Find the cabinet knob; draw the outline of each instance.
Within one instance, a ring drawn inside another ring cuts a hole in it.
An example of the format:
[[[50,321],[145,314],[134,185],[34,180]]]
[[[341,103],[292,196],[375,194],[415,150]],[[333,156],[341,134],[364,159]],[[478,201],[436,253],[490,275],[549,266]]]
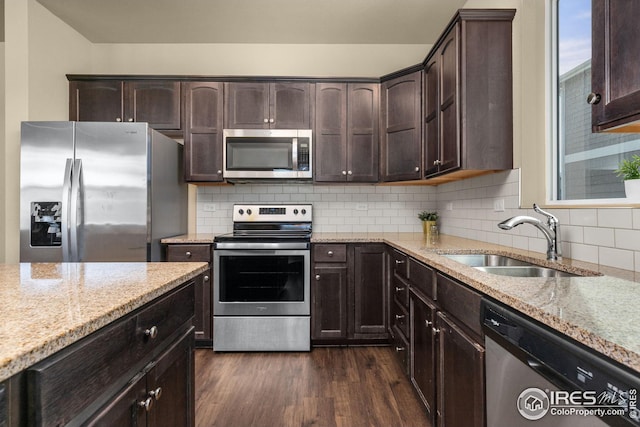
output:
[[[334,253],[333,251],[328,251],[327,254],[329,257],[333,257]]]
[[[433,327],[432,330],[433,334],[435,335],[439,334],[441,330],[438,328]]]
[[[601,100],[601,96],[602,95],[591,92],[587,97],[587,103],[591,105],[593,105],[598,104]]]
[[[347,172],[343,170],[342,173],[344,175],[348,174],[347,173]]]
[[[152,326],[151,328],[145,330],[144,332],[145,336],[149,337],[150,339],[154,339],[157,337],[158,333],[158,329],[156,326]]]
[[[436,166],[438,166],[442,164],[443,163],[439,160],[436,160],[432,163]]]
[[[119,117],[117,117],[116,120],[116,122],[122,122],[122,119]]]
[[[273,123],[276,121],[272,118],[270,118],[269,121],[269,123]]]
[[[268,118],[264,118],[263,121],[265,123],[269,123],[269,119]]]
[[[134,119],[133,118],[129,118],[128,121],[129,122],[134,122]]]
[[[419,172],[420,171],[420,167],[416,166],[415,168],[415,172]]]
[[[319,281],[321,277],[318,273],[315,277],[316,281]]]
[[[162,393],[162,389],[163,388],[159,387],[154,390],[152,390],[149,392],[149,396],[153,398],[157,401],[160,400]]]
[[[395,318],[397,320],[401,320],[405,318],[405,315],[397,315],[396,313]]]
[[[203,277],[203,281],[205,282],[208,282],[210,279],[208,275],[206,275]]]
[[[190,251],[186,251],[185,254],[186,257],[189,258],[193,255],[192,254]]]
[[[395,349],[396,352],[401,352],[406,350],[405,347],[396,346]]]
[[[398,265],[404,264],[406,262],[403,260],[395,260],[395,264]]]
[[[406,289],[403,287],[395,287],[395,290],[397,293],[402,292]]]
[[[147,397],[145,400],[138,402],[138,406],[142,407],[147,412],[149,412],[151,409],[153,405],[153,400],[151,397]]]
[[[433,322],[428,320],[425,320],[425,324],[427,327],[431,327],[433,324]]]
[[[217,170],[217,174],[220,174],[218,175],[222,174],[222,171],[221,170]]]

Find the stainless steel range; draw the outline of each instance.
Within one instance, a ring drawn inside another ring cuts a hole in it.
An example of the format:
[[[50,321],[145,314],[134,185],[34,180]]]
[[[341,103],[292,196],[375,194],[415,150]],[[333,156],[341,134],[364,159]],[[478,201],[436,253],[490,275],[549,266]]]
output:
[[[214,238],[214,297],[213,301],[214,323],[214,338],[213,347],[215,351],[310,351],[310,243],[312,228],[312,205],[307,204],[291,205],[233,205],[233,233]]]

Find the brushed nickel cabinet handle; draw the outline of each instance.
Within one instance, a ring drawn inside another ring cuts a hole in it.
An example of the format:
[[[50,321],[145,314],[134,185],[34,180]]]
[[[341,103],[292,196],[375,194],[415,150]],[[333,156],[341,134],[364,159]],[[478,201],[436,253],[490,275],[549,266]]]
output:
[[[152,326],[151,328],[145,330],[144,332],[145,336],[149,337],[150,339],[154,339],[157,337],[158,333],[158,329],[156,326]]]
[[[154,390],[152,390],[149,392],[149,396],[154,398],[156,401],[160,400],[162,393],[162,389],[163,388],[159,387]]]
[[[147,397],[145,400],[138,402],[138,406],[142,407],[147,412],[149,412],[151,409],[153,405],[153,400],[151,397]]]
[[[598,104],[601,100],[601,95],[596,93],[591,92],[587,97],[587,103],[591,105],[593,105]]]

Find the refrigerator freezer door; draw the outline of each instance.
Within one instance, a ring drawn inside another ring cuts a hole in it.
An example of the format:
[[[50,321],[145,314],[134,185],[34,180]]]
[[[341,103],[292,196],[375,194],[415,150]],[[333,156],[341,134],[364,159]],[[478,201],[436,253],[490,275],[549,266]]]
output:
[[[120,123],[76,122],[76,148],[75,159],[82,164],[81,184],[78,189],[78,209],[77,222],[78,250],[81,261],[89,262],[96,261],[147,261],[148,223],[148,151],[149,132],[147,123]]]
[[[67,226],[68,202],[63,204],[63,200],[69,200],[69,195],[64,196],[64,189],[70,190],[70,182],[65,188],[65,167],[73,161],[74,122],[23,122],[21,130],[21,161],[20,184],[21,188],[20,207],[20,260],[24,262],[63,262],[63,224]]]

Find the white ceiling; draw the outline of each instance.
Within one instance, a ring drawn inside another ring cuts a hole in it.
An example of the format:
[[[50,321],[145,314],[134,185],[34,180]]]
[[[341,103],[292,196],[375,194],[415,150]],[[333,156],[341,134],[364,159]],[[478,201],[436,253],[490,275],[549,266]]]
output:
[[[433,44],[457,9],[463,7],[467,0],[36,0],[84,36],[93,43],[246,43],[303,44]]]

